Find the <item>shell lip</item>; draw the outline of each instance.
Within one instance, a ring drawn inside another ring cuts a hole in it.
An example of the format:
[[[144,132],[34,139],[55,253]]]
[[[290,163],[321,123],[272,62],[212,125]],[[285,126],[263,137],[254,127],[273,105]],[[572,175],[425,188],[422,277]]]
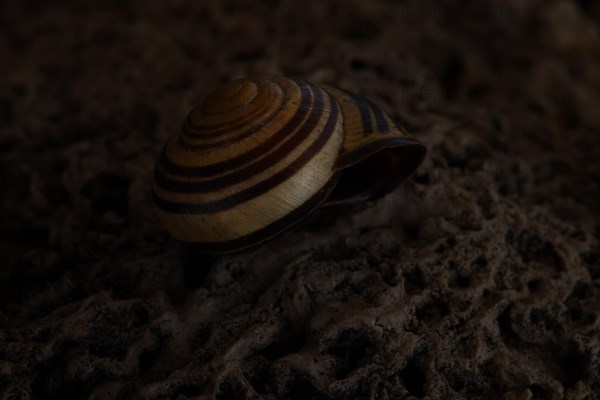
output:
[[[423,161],[427,152],[427,147],[417,140],[409,137],[391,137],[372,143],[352,152],[340,156],[336,168],[341,174],[340,181],[329,197],[322,206],[328,207],[361,203],[378,199],[391,192],[403,183],[419,166]]]

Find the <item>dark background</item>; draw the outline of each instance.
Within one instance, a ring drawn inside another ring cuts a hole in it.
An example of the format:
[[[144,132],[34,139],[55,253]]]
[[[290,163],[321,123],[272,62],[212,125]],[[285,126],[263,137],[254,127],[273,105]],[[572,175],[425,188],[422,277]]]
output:
[[[591,1],[316,1],[306,5],[290,1],[150,1],[44,2],[4,0],[0,5],[0,263],[0,394],[7,399],[251,398],[256,399],[546,398],[597,399],[600,392],[600,115],[600,2]],[[153,213],[150,188],[155,159],[168,136],[179,128],[188,111],[221,82],[252,74],[286,74],[318,83],[329,83],[374,99],[429,148],[427,160],[405,186],[376,203],[305,225],[251,252],[212,258],[191,254],[165,234]]]

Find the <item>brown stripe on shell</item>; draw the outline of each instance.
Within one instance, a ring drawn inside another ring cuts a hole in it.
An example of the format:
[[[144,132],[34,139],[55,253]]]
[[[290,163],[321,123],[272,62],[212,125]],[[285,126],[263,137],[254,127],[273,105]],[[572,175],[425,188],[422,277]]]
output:
[[[244,170],[238,170],[254,161],[249,175],[246,171],[244,178],[237,178],[238,182],[247,179],[282,159],[288,154],[306,138],[320,119],[324,107],[323,102],[322,91],[316,87],[304,84],[302,88],[301,105],[289,121],[264,144],[238,156],[215,164],[195,167],[182,167],[172,162],[166,155],[164,149],[160,159],[160,168],[169,174],[195,178],[204,178],[232,171],[236,174],[244,174]],[[177,189],[177,181],[166,176],[158,169],[155,176],[159,185],[168,190],[187,192],[203,192],[213,190],[218,186],[212,186],[207,191],[200,188],[191,190]],[[221,176],[212,180],[235,179],[235,177]],[[270,154],[266,152],[279,145],[282,141],[286,142]],[[211,180],[200,182],[196,185],[211,185]],[[228,184],[219,187],[229,186],[236,181],[230,180]],[[299,125],[305,120],[305,125]],[[313,96],[315,103],[312,107]],[[296,129],[296,134],[291,136]]]
[[[187,118],[177,142],[179,146],[185,149],[194,151],[214,149],[229,145],[238,142],[247,138],[277,117],[284,105],[286,100],[285,92],[271,98],[257,98],[252,102],[259,102],[265,105],[262,107],[258,107],[256,111],[251,111],[242,114],[240,118],[232,119],[233,116],[225,121],[217,124],[208,125],[195,128],[191,120],[191,112]],[[220,114],[220,118],[224,118],[223,114]],[[283,88],[279,87],[282,92]]]
[[[269,191],[293,175],[305,165],[328,141],[334,131],[338,118],[338,107],[333,96],[327,93],[331,106],[330,114],[323,130],[314,142],[309,145],[293,162],[284,169],[279,171],[267,179],[239,192],[219,200],[208,201],[203,203],[182,203],[166,200],[159,197],[153,189],[154,200],[158,207],[167,212],[181,214],[202,214],[215,213],[235,207],[237,205],[257,197]]]
[[[167,154],[163,152],[160,161],[166,172],[179,175],[193,177],[209,176],[238,168],[263,154],[286,138],[286,135],[273,135],[270,141],[250,151],[214,164],[192,167],[180,166],[170,160]],[[313,92],[320,90],[314,86],[301,81],[296,81],[300,91],[300,102],[294,114],[281,129],[281,131],[292,132],[304,119],[308,115],[313,103]],[[206,150],[206,146],[201,144],[195,145],[190,145],[183,143],[177,143],[184,149],[190,151],[195,151]],[[258,125],[243,137],[237,138],[237,141],[242,140],[264,127],[264,125]],[[229,145],[235,143],[229,140],[221,142],[222,146]]]
[[[266,123],[274,118],[281,107],[272,110],[273,107],[265,106],[267,107],[259,107],[238,119],[226,121],[226,123],[223,123],[209,127],[202,127],[203,129],[197,129],[190,120],[191,116],[189,114],[184,123],[182,135],[186,139],[190,139],[198,141],[202,141],[210,138],[214,138],[220,136],[224,133],[228,133],[239,129],[249,125],[251,122],[260,121]],[[283,106],[283,98],[280,101],[280,106]]]
[[[366,100],[350,92],[346,92],[354,102],[360,113],[363,127],[364,135],[367,136],[373,132],[372,125],[371,116],[369,110],[369,105]]]
[[[245,249],[257,245],[274,236],[287,230],[295,225],[312,212],[327,199],[337,182],[339,174],[336,174],[315,194],[299,207],[293,210],[281,218],[258,230],[237,239],[220,242],[201,243],[197,242],[187,242],[185,243],[191,250],[203,253],[226,253]]]
[[[390,130],[386,119],[383,112],[378,106],[367,100],[366,101],[366,102],[373,113],[378,132],[382,133],[386,133]]]
[[[273,95],[266,99],[261,96],[261,91],[245,108],[251,111],[241,113],[237,109],[235,114],[230,116],[225,120],[210,124],[195,125],[193,121],[192,113],[189,114],[184,123],[184,134],[195,139],[205,139],[214,137],[220,135],[224,132],[229,132],[237,128],[242,127],[252,121],[261,121],[265,113],[270,121],[275,116],[284,103],[284,95],[278,96],[279,92],[272,92]],[[233,118],[237,113],[241,114],[237,118]],[[224,118],[223,114],[219,114],[220,119]],[[278,90],[283,90],[280,86]],[[273,106],[276,101],[277,105]]]

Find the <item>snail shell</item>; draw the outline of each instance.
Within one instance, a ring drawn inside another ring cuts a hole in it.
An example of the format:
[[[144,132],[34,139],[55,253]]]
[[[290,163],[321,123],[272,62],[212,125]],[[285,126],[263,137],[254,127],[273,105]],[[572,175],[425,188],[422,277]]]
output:
[[[281,77],[232,80],[211,93],[202,104],[191,111],[181,130],[169,138],[158,160],[154,174],[153,194],[160,221],[171,235],[202,253],[217,253],[235,251],[261,242],[295,224],[319,206],[362,202],[382,196],[395,188],[417,168],[425,156],[426,148],[397,127],[382,110],[367,100],[337,88],[314,85],[301,80]]]

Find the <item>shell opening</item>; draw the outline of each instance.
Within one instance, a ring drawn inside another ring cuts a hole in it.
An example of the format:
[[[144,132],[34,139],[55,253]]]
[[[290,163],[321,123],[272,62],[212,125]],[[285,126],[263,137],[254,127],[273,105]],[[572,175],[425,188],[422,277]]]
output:
[[[379,198],[394,190],[412,174],[421,163],[426,153],[426,148],[422,146],[402,146],[382,150],[342,170],[337,185],[323,206],[331,206],[349,204],[356,204]]]

